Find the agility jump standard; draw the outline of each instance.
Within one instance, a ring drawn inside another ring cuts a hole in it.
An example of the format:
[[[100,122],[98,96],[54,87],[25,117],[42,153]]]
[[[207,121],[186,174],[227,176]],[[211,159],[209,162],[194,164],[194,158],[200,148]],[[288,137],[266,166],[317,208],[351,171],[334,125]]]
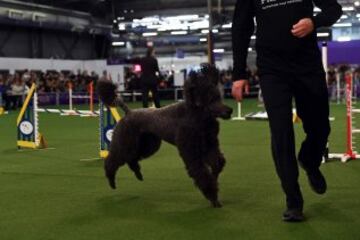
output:
[[[92,115],[96,116],[100,114],[94,111],[94,86],[93,82],[90,82],[88,86],[88,89],[89,95],[86,96],[82,95],[73,95],[73,87],[72,83],[69,83],[69,110],[67,114],[64,115],[78,115],[87,114],[91,116]],[[89,99],[89,103],[90,107],[89,111],[82,111],[82,113],[81,113],[78,111],[73,109],[73,99]]]
[[[20,150],[20,148],[24,148],[37,149],[46,148],[47,146],[46,142],[43,136],[39,131],[38,105],[38,102],[36,90],[36,86],[34,83],[29,90],[26,98],[17,120],[17,146]]]
[[[107,157],[109,153],[109,149],[113,134],[114,128],[117,122],[121,121],[121,117],[120,115],[115,107],[110,107],[112,108],[106,107],[100,100],[100,118],[99,116],[100,122],[99,120],[100,126],[99,125],[100,133],[100,158],[105,158]]]
[[[360,159],[360,155],[357,153],[354,140],[354,135],[360,133],[360,129],[356,129],[354,125],[355,123],[354,118],[355,120],[355,114],[360,114],[360,109],[357,109],[353,108],[353,102],[352,98],[353,94],[353,75],[350,71],[349,73],[347,73],[345,77],[346,83],[346,107],[347,113],[346,117],[347,121],[346,122],[347,126],[346,139],[346,143],[347,147],[345,153],[330,153],[328,157],[328,159],[339,159],[344,163],[350,160]]]
[[[99,116],[100,112],[98,111],[94,111],[94,89],[93,82],[92,82],[88,85],[88,89],[89,95],[85,96],[81,95],[73,95],[73,87],[71,83],[69,85],[69,108],[68,110],[64,109],[43,109],[45,108],[38,109],[39,112],[46,113],[55,113],[59,114],[63,116],[73,116],[90,117],[94,117]],[[90,110],[75,110],[73,107],[73,99],[89,99]]]

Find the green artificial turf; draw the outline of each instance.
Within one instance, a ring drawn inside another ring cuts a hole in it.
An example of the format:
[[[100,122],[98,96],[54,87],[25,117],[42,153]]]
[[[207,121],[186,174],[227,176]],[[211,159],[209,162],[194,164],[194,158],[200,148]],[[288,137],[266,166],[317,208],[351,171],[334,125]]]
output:
[[[212,209],[187,176],[182,162],[175,148],[167,144],[163,144],[161,150],[155,155],[142,163],[145,182],[138,182],[126,167],[121,169],[118,175],[118,187],[116,191],[110,190],[103,175],[102,160],[92,161],[79,161],[98,157],[98,118],[62,117],[55,114],[40,114],[40,129],[53,149],[37,151],[16,151],[16,111],[7,115],[0,117],[0,240],[49,240],[53,239],[70,240],[100,240],[117,239],[121,240],[162,239],[337,239],[360,239],[360,160],[347,163],[333,162],[323,165],[322,169],[328,180],[329,190],[325,196],[315,195],[310,189],[302,170],[300,179],[305,199],[305,213],[308,221],[297,224],[283,223],[280,217],[285,205],[279,182],[275,174],[269,147],[269,132],[267,122],[251,121],[244,122],[222,121],[220,139],[223,151],[227,159],[227,165],[220,179],[220,198],[224,205],[223,209]],[[336,117],[330,142],[332,151],[343,152],[345,147],[345,105],[332,105],[332,116]],[[259,110],[255,101],[245,101],[244,112]],[[301,130],[301,124],[296,124],[298,147],[303,136]],[[235,107],[232,101],[227,102]]]

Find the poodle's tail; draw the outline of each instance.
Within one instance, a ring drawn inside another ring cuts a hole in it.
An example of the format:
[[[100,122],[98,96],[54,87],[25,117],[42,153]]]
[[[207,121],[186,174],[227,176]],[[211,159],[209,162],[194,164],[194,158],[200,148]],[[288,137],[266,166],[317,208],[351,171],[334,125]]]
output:
[[[118,106],[122,109],[124,110],[125,114],[129,113],[131,111],[130,110],[127,105],[126,105],[122,99],[122,98],[117,95],[116,90],[117,88],[115,84],[110,81],[106,81],[102,80],[97,83],[97,92],[101,100],[105,105],[115,107],[113,106]]]

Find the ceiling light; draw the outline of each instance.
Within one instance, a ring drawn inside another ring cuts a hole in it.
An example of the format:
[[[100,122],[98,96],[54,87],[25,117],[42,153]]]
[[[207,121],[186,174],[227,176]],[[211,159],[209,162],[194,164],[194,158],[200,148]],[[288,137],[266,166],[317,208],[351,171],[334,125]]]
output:
[[[224,53],[225,51],[225,49],[214,49],[213,52],[216,53]]]
[[[189,33],[186,31],[174,31],[170,33],[172,34],[170,35],[185,35]]]
[[[347,7],[343,7],[342,10],[345,11],[353,11],[356,9],[352,6],[345,6]]]
[[[126,25],[122,23],[123,24],[119,24],[119,30],[124,31],[126,30]]]
[[[232,28],[232,23],[230,23],[222,25],[223,30],[224,29],[228,29]]]
[[[112,46],[125,46],[125,42],[112,42]]]
[[[155,32],[146,32],[148,33],[143,33],[142,36],[145,37],[157,36],[159,34]]]
[[[317,37],[328,37],[331,35],[328,33],[325,32],[321,33],[317,33]]]
[[[195,20],[199,19],[199,15],[178,15],[180,16],[169,17],[165,17],[164,20],[180,20],[178,21],[184,20],[182,21],[189,20]]]

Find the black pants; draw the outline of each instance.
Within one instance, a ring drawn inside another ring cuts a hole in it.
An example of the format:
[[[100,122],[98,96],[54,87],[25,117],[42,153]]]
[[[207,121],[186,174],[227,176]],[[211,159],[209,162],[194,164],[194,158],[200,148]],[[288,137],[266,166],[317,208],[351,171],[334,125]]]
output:
[[[156,85],[143,85],[142,88],[142,96],[143,106],[144,108],[148,108],[149,91],[150,92],[151,92],[154,103],[156,107],[156,108],[160,108],[160,100],[158,90]]]
[[[260,83],[264,99],[265,106],[268,113],[271,132],[272,151],[277,173],[281,181],[282,188],[286,195],[287,207],[301,209],[303,208],[303,200],[300,188],[298,182],[299,170],[298,172],[297,158],[305,171],[310,172],[316,170],[320,167],[330,131],[328,94],[325,76],[324,72],[321,71],[304,75],[274,74],[265,74],[261,76]],[[303,127],[306,137],[302,144],[298,157],[296,158],[295,141],[292,118],[292,103],[294,98],[298,116],[302,119]]]

